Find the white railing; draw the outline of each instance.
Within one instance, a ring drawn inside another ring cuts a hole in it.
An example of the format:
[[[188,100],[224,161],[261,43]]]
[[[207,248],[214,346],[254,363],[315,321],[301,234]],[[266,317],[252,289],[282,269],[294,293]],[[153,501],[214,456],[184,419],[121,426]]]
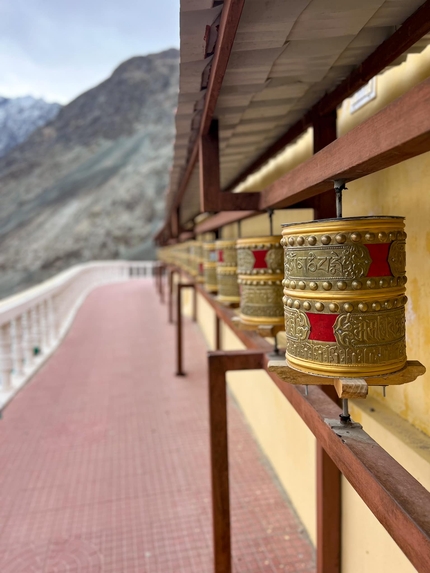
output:
[[[59,344],[69,328],[78,309],[90,291],[96,287],[108,283],[152,276],[155,261],[108,261],[106,262],[91,262],[75,266],[32,288],[0,301],[0,410],[30,378]]]

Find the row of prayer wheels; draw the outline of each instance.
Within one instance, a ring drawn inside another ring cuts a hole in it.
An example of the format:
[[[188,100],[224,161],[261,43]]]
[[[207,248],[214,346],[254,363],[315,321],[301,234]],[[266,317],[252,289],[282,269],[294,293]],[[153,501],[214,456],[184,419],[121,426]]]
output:
[[[182,266],[201,281],[209,292],[216,293],[221,302],[240,305],[240,320],[247,325],[277,325],[285,323],[287,362],[292,368],[321,376],[361,377],[388,374],[402,369],[406,362],[405,327],[405,283],[405,244],[404,219],[400,217],[365,217],[323,220],[283,225],[282,236],[272,236],[223,240],[207,243],[193,241],[171,247],[161,255],[166,261]]]

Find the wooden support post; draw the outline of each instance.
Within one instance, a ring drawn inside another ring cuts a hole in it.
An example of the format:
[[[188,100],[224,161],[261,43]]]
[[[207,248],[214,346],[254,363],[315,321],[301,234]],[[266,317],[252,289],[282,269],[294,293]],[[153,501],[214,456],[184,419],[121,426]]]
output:
[[[341,498],[341,474],[339,470],[322,446],[318,444],[317,447],[317,541],[316,545],[317,561],[317,573],[338,573],[340,570]]]
[[[179,236],[180,228],[180,214],[179,207],[178,207],[173,210],[170,223],[171,223],[171,235],[174,239],[175,238]]]
[[[218,120],[213,120],[210,125],[208,133],[201,136],[199,143],[199,166],[200,188],[200,208],[201,212],[216,212],[219,210],[220,178],[219,144],[218,127]]]
[[[183,336],[182,313],[182,298],[181,294],[183,289],[188,288],[196,289],[194,283],[183,283],[179,282],[177,285],[177,330],[176,328],[177,335],[176,339],[177,345],[176,344],[177,352],[177,365],[176,376],[185,376],[185,372],[183,370]]]
[[[336,116],[337,112],[336,109],[326,115],[318,117],[314,124],[313,136],[314,138],[314,153],[316,153],[332,142],[337,138],[337,125]],[[334,188],[333,189],[320,194],[312,199],[312,205],[314,209],[314,219],[332,218],[336,217],[336,200]]]
[[[227,411],[226,372],[230,370],[245,370],[262,368],[264,363],[264,354],[260,351],[226,351],[208,352],[209,391],[210,439],[212,491],[213,525],[214,553],[214,573],[232,573],[231,557],[230,504],[229,483]]]
[[[200,197],[200,208],[202,212],[211,212],[245,210],[245,211],[258,209],[259,201],[259,197],[257,193],[248,192],[239,194],[221,191],[220,180],[219,136],[217,120],[212,120],[208,133],[201,135],[199,142],[199,163]]]
[[[215,313],[215,344],[216,350],[221,350],[222,343],[221,340],[221,325],[220,318]]]
[[[168,271],[168,320],[169,324],[173,324],[173,291],[174,281],[173,276],[174,278],[175,269],[169,268]]]
[[[192,318],[193,322],[197,322],[197,292],[195,288],[193,290],[193,307]]]
[[[164,287],[163,278],[165,269],[165,265],[161,264],[160,267],[160,281],[159,286],[160,290],[159,292],[160,296],[160,300],[163,305],[164,303]]]
[[[317,573],[340,573],[341,525],[341,473],[334,463],[319,443],[317,443]],[[337,138],[337,112],[334,110],[314,120],[314,153],[318,152]],[[313,198],[312,203],[315,219],[336,217],[336,197],[334,188]],[[324,392],[337,403],[338,399],[334,386],[321,386]]]

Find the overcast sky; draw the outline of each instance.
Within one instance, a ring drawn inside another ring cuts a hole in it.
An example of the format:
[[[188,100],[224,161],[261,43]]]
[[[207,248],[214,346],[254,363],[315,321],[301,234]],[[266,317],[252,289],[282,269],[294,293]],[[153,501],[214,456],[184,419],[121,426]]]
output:
[[[29,95],[66,104],[84,91],[104,80],[123,61],[132,56],[158,52],[171,47],[179,47],[179,0],[0,0],[0,96],[9,97]]]

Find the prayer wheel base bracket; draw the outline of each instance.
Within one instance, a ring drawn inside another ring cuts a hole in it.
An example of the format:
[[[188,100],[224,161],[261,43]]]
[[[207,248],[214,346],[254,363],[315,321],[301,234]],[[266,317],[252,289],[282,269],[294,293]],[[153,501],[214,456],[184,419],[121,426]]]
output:
[[[368,386],[383,386],[399,385],[411,382],[425,373],[426,369],[419,361],[407,361],[406,365],[400,370],[394,373],[378,376],[371,376],[364,378],[327,377],[310,374],[296,370],[290,367],[284,359],[275,359],[268,362],[268,370],[278,375],[282,380],[291,384],[300,385],[334,385],[339,398],[345,399],[354,398],[366,398],[368,391]]]
[[[244,323],[238,315],[237,317],[232,317],[232,321],[238,330],[251,331],[257,332],[260,336],[265,338],[268,337],[274,338],[279,332],[285,331],[285,325],[256,324]],[[283,361],[284,367],[288,368],[285,361]]]
[[[324,422],[333,430],[334,430],[339,437],[343,437],[344,433],[347,437],[351,437],[351,430],[357,429],[358,430],[362,430],[363,428],[361,424],[352,421],[346,424],[339,421],[339,419],[324,419]]]

